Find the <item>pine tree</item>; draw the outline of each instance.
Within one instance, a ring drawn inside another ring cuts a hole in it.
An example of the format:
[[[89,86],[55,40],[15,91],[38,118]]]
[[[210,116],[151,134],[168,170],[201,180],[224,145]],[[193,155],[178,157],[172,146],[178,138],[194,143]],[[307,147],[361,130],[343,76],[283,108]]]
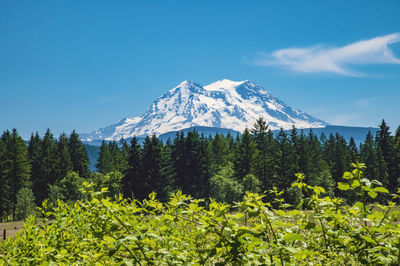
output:
[[[289,141],[288,136],[285,131],[281,128],[280,132],[278,134],[276,139],[277,145],[277,170],[278,178],[276,186],[281,189],[291,186],[290,185],[295,179],[294,173],[294,169],[296,168],[294,160],[295,158],[294,154],[295,154],[293,149]]]
[[[72,164],[69,151],[68,144],[68,139],[65,133],[62,133],[59,138],[57,145],[57,165],[56,172],[57,172],[56,176],[57,180],[61,180],[62,179],[66,176],[69,171],[72,171]]]
[[[337,133],[334,135],[330,134],[329,138],[325,144],[324,151],[324,155],[326,162],[329,166],[331,175],[335,183],[342,181],[343,173],[351,170],[351,162],[350,149],[345,140],[342,136]],[[335,195],[342,196],[351,197],[350,193],[345,193],[341,191],[336,188],[335,191]]]
[[[298,139],[299,135],[297,130],[296,127],[293,126],[290,132],[289,136],[289,140],[292,150],[291,156],[292,164],[292,172],[295,173],[299,172],[299,151],[298,153],[299,147],[299,143]]]
[[[323,133],[325,132],[321,132],[320,137],[320,141],[323,152],[325,147],[325,146],[327,139],[325,134]]]
[[[229,160],[232,161],[233,161],[234,156],[234,152],[236,148],[236,142],[234,137],[229,133],[226,136],[226,137],[228,144],[230,153],[230,157]],[[203,135],[202,137],[204,137]],[[206,138],[205,140],[207,140]]]
[[[234,167],[236,177],[241,181],[247,174],[254,174],[255,167],[256,149],[256,145],[252,136],[247,128],[246,128],[243,133],[238,144],[235,156]]]
[[[39,135],[37,131],[35,135],[32,134],[28,145],[28,152],[30,160],[32,165],[31,172],[32,190],[34,195],[36,195],[35,200],[36,204],[41,204],[41,200],[37,196],[43,193],[43,191],[39,190],[40,191],[36,190],[43,184],[38,185],[40,184],[43,177],[42,176],[42,162],[43,158],[42,145],[42,140]]]
[[[176,174],[175,183],[176,181],[175,186],[180,190],[184,190],[185,186],[186,186],[185,181],[185,177],[187,169],[186,170],[185,145],[185,137],[183,132],[177,132],[172,147],[172,151],[173,164],[174,170]]]
[[[142,148],[138,142],[137,138],[134,136],[131,141],[129,150],[127,168],[124,176],[122,180],[123,194],[124,192],[125,197],[134,197],[138,199],[142,199],[146,197],[144,193],[143,167],[142,163],[143,153]]]
[[[394,145],[392,136],[390,134],[390,128],[383,119],[379,130],[377,133],[376,138],[376,142],[382,153],[386,166],[388,174],[388,187],[389,191],[393,193],[397,192],[398,184],[397,168],[395,155],[394,150]]]
[[[17,195],[19,190],[23,188],[30,188],[31,186],[30,176],[31,172],[31,166],[28,154],[27,148],[23,140],[18,134],[16,129],[12,129],[11,140],[6,147],[9,164],[8,174],[7,177],[10,190],[10,202],[11,204],[10,209],[10,213],[12,213],[13,220],[17,219],[16,218],[16,209]]]
[[[396,175],[398,178],[399,180],[400,176],[400,125],[396,130],[393,142],[394,144],[394,164],[396,168]]]
[[[363,144],[361,144],[360,149],[360,158],[363,163],[365,163],[366,167],[364,171],[364,175],[367,179],[372,180],[376,179],[380,181],[380,182],[384,181],[385,184],[387,184],[387,180],[383,180],[382,177],[379,177],[379,160],[378,158],[376,146],[372,135],[370,131],[366,134],[366,138]],[[383,175],[383,176],[387,176],[387,173]]]
[[[199,135],[197,131],[188,132],[187,138],[182,131],[177,133],[171,148],[172,154],[173,167],[175,172],[175,178],[176,188],[181,190],[185,193],[197,198],[203,198],[209,196],[209,180],[211,173],[211,153],[212,146],[209,141],[213,141],[211,137],[207,138]]]
[[[310,152],[309,142],[305,135],[303,130],[301,130],[300,133],[297,138],[297,143],[295,146],[296,157],[298,158],[297,164],[298,166],[298,172],[304,173],[306,176],[311,166],[311,162],[309,154]]]
[[[199,157],[199,175],[196,181],[198,182],[199,186],[199,190],[198,194],[200,198],[209,198],[210,193],[209,181],[211,177],[212,172],[211,163],[211,158],[212,152],[210,148],[208,139],[202,135],[200,136]],[[228,155],[226,164],[232,163],[230,161],[234,154],[230,152],[228,147]],[[229,139],[226,139],[229,148]]]
[[[79,176],[83,178],[87,178],[90,176],[89,165],[89,159],[87,151],[85,147],[82,143],[80,139],[78,134],[77,134],[74,129],[70,136],[69,141],[69,147],[70,155],[72,163],[73,171],[77,172]]]
[[[350,170],[351,163],[350,160],[349,152],[346,141],[345,141],[343,137],[336,133],[333,143],[333,147],[329,147],[334,149],[332,150],[331,151],[331,157],[327,160],[331,162],[332,175],[336,182],[341,182],[342,178],[344,172]],[[331,144],[331,137],[328,142]]]
[[[172,156],[172,145],[170,140],[169,139],[163,147],[161,153],[161,173],[163,177],[165,180],[166,186],[162,189],[164,189],[164,195],[168,196],[176,190],[175,185],[175,175],[176,175],[174,170]]]
[[[121,171],[122,173],[126,172],[127,167],[128,167],[127,163],[129,155],[129,150],[130,148],[127,142],[124,138],[121,138],[120,143],[121,151],[122,157],[123,155],[125,165],[125,169]]]
[[[108,145],[112,158],[112,171],[124,172],[125,171],[127,166],[127,162],[125,156],[122,152],[120,148],[118,143],[115,141],[113,141],[108,144]]]
[[[380,147],[381,146],[376,146],[376,160],[377,164],[376,166],[377,174],[375,177],[371,177],[371,181],[375,179],[381,182],[384,187],[389,187],[390,183],[390,177],[389,172],[388,165],[385,160],[383,153]]]
[[[162,153],[163,145],[154,134],[151,138],[148,135],[145,139],[143,146],[143,167],[144,187],[144,191],[146,196],[150,193],[154,191],[158,194],[158,198],[164,201],[168,199],[168,181],[163,174],[163,162]]]
[[[332,177],[330,169],[327,163],[324,158],[323,151],[321,144],[316,135],[315,136],[311,130],[307,139],[308,153],[306,156],[309,156],[308,163],[308,167],[309,167],[305,173],[308,178],[308,183],[311,185],[324,187],[328,194],[333,195],[335,188],[335,183]]]
[[[188,194],[194,197],[198,198],[202,197],[203,189],[202,185],[208,183],[208,180],[203,176],[201,159],[202,155],[201,150],[201,142],[199,134],[195,131],[191,131],[193,132],[188,132],[187,136],[184,142],[184,154],[185,163],[183,179],[183,191]]]
[[[48,128],[41,142],[40,152],[41,156],[40,161],[40,172],[37,176],[33,176],[33,190],[37,205],[39,205],[48,197],[49,191],[49,185],[54,184],[57,180],[57,146],[56,142],[52,133]]]
[[[251,131],[251,132],[253,136],[254,140],[257,145],[257,146],[260,151],[265,144],[265,138],[267,134],[268,130],[268,126],[265,120],[261,117],[255,122],[253,130],[252,128]]]
[[[259,171],[256,171],[256,175],[261,183],[261,187],[262,191],[267,191],[271,189],[276,185],[278,178],[277,167],[278,153],[278,149],[277,144],[275,140],[273,132],[270,130],[268,130],[265,139],[266,144],[265,153],[262,159],[265,160],[262,165],[258,167]],[[256,160],[259,164],[260,163],[257,158]],[[259,156],[257,152],[256,158]]]
[[[271,165],[271,157],[274,157],[274,154],[271,154],[269,147],[270,148],[271,143],[268,143],[268,126],[265,121],[261,116],[256,122],[253,129],[251,130],[257,149],[257,155],[255,161],[255,169],[254,171],[257,177],[261,182],[260,186],[265,190],[271,189],[268,183],[271,183],[271,177],[270,173],[274,170],[274,166]]]
[[[8,176],[10,170],[9,167],[10,163],[8,157],[8,153],[6,149],[7,145],[11,138],[11,135],[9,131],[5,131],[2,135],[0,139],[0,221],[1,223],[8,214],[8,208],[10,201],[10,190]]]
[[[350,161],[354,163],[359,161],[360,159],[358,149],[353,137],[351,137],[349,142],[350,156]]]
[[[170,150],[169,152],[167,147],[166,150],[162,142],[158,139],[156,135],[153,135],[151,139],[152,143],[153,155],[153,160],[155,165],[157,165],[157,172],[154,172],[154,186],[156,192],[157,190],[160,200],[167,201],[169,197],[171,185],[173,185],[173,177],[169,171],[171,169],[172,171],[172,163],[170,155],[171,155]]]
[[[216,173],[229,162],[231,156],[230,155],[229,143],[227,139],[222,135],[216,134],[210,143],[211,147],[211,163],[212,173]]]
[[[97,162],[96,167],[100,173],[105,174],[112,171],[113,169],[113,158],[111,154],[111,152],[107,143],[103,140],[101,145],[100,148],[99,156]]]

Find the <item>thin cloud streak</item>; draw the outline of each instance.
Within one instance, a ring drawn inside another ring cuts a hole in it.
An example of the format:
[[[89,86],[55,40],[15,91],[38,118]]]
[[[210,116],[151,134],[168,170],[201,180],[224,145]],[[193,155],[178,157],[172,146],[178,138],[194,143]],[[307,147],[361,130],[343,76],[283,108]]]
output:
[[[377,101],[377,98],[373,97],[371,98],[365,98],[359,99],[354,102],[354,105],[359,108],[369,108],[371,105],[372,104]]]
[[[347,76],[361,76],[364,74],[354,71],[348,67],[352,65],[387,64],[400,64],[400,59],[396,57],[387,45],[400,42],[400,33],[394,33],[392,34],[376,37],[372,39],[360,41],[341,47],[327,47],[322,45],[318,45],[310,48],[295,48],[283,49],[275,51],[270,54],[264,54],[262,58],[254,62],[255,64],[268,66],[275,65],[284,67],[296,72],[307,73],[329,73]]]
[[[332,117],[331,117],[327,120],[333,125],[355,125],[357,121],[360,117],[360,114],[356,113],[352,114],[347,114],[339,115]]]

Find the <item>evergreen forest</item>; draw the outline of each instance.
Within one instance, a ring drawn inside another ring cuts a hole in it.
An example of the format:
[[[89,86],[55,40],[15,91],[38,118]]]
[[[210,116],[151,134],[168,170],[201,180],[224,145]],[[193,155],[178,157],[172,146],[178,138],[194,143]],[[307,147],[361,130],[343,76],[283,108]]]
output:
[[[42,138],[38,133],[32,135],[27,146],[15,129],[3,133],[0,138],[0,221],[20,220],[36,212],[36,206],[40,206],[45,199],[54,204],[60,199],[66,202],[75,202],[83,197],[82,190],[85,180],[91,183],[99,190],[104,187],[108,187],[107,196],[113,198],[122,193],[125,198],[145,199],[154,191],[161,202],[166,202],[172,194],[180,191],[195,198],[214,199],[220,202],[231,203],[241,201],[246,191],[257,193],[284,190],[283,199],[294,206],[302,199],[302,194],[290,185],[296,181],[296,173],[303,173],[307,178],[308,185],[323,187],[328,195],[342,198],[349,204],[355,203],[355,194],[338,188],[338,184],[346,171],[351,171],[353,162],[365,162],[364,176],[370,180],[377,180],[392,193],[397,192],[400,173],[400,127],[392,134],[384,119],[376,136],[368,134],[363,143],[356,143],[352,138],[348,143],[340,134],[318,137],[311,132],[306,134],[295,128],[274,133],[269,129],[265,120],[259,118],[252,129],[245,129],[241,136],[222,135],[218,134],[213,137],[201,135],[194,131],[187,134],[177,133],[174,139],[163,143],[155,135],[147,137],[141,145],[135,137],[128,144],[125,140],[102,143],[98,160],[96,166],[98,171],[90,172],[88,154],[77,133],[73,131],[70,135],[62,134],[56,139],[49,129]],[[384,202],[385,197],[380,195],[376,200]]]

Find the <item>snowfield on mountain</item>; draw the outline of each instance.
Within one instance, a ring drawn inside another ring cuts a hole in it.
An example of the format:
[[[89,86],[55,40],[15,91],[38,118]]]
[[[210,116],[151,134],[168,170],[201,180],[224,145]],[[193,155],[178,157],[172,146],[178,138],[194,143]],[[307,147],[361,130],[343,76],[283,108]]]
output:
[[[325,127],[327,123],[313,117],[306,113],[291,107],[272,95],[259,85],[247,80],[237,82],[225,79],[210,84],[205,87],[191,81],[184,81],[154,101],[145,113],[139,117],[125,118],[115,124],[92,132],[88,134],[81,134],[82,139],[86,141],[97,140],[118,140],[124,138],[154,134],[158,135],[172,131],[177,131],[196,126],[202,126],[224,128],[235,130],[241,132],[247,127],[252,127],[257,118],[262,117],[268,122],[269,128],[273,130],[281,128],[290,129],[293,125],[297,128],[316,128]]]

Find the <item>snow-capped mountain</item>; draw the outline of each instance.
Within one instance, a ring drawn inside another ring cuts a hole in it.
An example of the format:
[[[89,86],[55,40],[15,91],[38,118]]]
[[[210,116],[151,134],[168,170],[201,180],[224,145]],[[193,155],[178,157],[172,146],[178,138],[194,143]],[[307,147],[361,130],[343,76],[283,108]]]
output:
[[[271,130],[282,128],[289,129],[294,125],[298,128],[317,128],[327,126],[325,122],[296,109],[290,107],[280,100],[274,97],[260,86],[248,80],[237,82],[224,79],[205,86],[189,81],[184,81],[174,88],[154,101],[150,107],[142,116],[131,118],[125,118],[115,124],[87,134],[81,134],[82,139],[86,141],[106,139],[111,140],[153,134],[159,135],[167,132],[180,130],[196,126],[214,127],[231,129],[241,132],[247,127],[251,128],[258,117],[263,117],[268,123]]]

